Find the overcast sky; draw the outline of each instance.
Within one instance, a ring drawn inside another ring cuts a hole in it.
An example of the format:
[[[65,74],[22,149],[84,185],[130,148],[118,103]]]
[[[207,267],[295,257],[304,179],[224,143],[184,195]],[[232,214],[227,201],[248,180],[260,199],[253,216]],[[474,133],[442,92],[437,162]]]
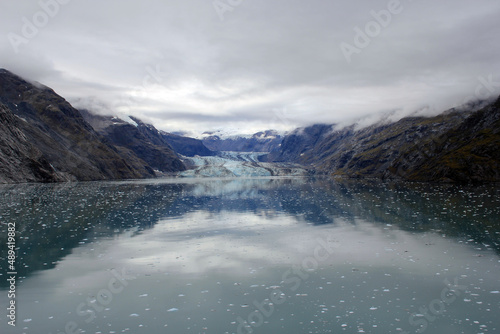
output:
[[[247,133],[270,128],[282,130],[318,122],[343,122],[357,117],[393,111],[396,117],[418,110],[422,113],[436,112],[461,104],[467,98],[500,95],[500,0],[400,0],[350,0],[141,0],[70,0],[14,1],[0,0],[0,66],[50,87],[78,107],[87,107],[99,112],[124,113],[144,118],[164,130],[197,132],[225,128]]]

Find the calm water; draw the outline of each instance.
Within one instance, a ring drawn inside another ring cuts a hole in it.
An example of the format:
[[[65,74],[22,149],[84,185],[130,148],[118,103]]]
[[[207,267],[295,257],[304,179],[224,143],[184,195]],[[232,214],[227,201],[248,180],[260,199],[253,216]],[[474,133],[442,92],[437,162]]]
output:
[[[344,182],[301,178],[289,179],[256,179],[221,179],[86,183],[59,185],[21,185],[0,187],[0,218],[2,223],[15,222],[18,232],[17,324],[15,328],[7,325],[7,269],[6,226],[1,224],[0,333],[146,333],[454,333],[500,333],[500,188],[487,186],[472,188],[433,185]]]

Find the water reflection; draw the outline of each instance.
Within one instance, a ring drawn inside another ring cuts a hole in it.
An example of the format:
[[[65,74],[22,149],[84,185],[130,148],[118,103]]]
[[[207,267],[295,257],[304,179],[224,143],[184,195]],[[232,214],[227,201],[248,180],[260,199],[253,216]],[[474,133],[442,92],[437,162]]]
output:
[[[17,245],[18,249],[18,275],[25,276],[36,270],[53,268],[60,259],[69,254],[73,248],[102,237],[109,237],[135,227],[142,229],[151,227],[162,217],[182,191],[182,185],[171,184],[159,186],[152,184],[81,183],[83,184],[40,185],[32,184],[27,185],[5,186],[0,189],[0,215],[4,223],[15,222],[18,233]],[[0,253],[3,258],[7,249],[1,249]],[[2,226],[2,235],[6,235],[6,228]],[[0,286],[6,286],[6,282],[2,281]]]
[[[500,328],[498,320],[492,315],[500,306],[498,295],[500,267],[499,189],[494,187],[467,188],[449,185],[396,184],[373,182],[338,182],[322,179],[294,178],[167,180],[86,183],[59,185],[22,185],[0,187],[0,214],[2,222],[16,222],[18,233],[18,255],[20,322],[27,333],[62,332],[70,320],[88,333],[128,332],[139,333],[244,333],[252,331],[259,333],[321,333],[342,331],[353,333],[415,332],[420,328],[410,322],[411,316],[440,296],[444,279],[458,279],[466,288],[457,302],[449,306],[447,315],[426,323],[430,333],[473,333]],[[102,307],[98,307],[100,290],[116,291],[109,284],[117,271],[133,278]],[[273,313],[252,324],[248,316],[259,311],[255,302]],[[271,294],[278,291],[284,295],[285,303],[272,302]],[[19,333],[0,324],[1,333]],[[0,257],[6,259],[6,249],[0,249]],[[6,296],[3,288],[0,297],[3,305]],[[4,274],[6,262],[2,261],[0,266]],[[2,224],[2,239],[7,232]],[[7,287],[4,279],[0,287]]]
[[[460,238],[465,243],[475,243],[477,250],[488,249],[500,251],[499,198],[498,189],[494,187],[465,188],[451,185],[401,184],[388,184],[377,182],[326,182],[322,179],[218,179],[183,181],[123,182],[4,186],[0,188],[0,215],[3,222],[13,221],[17,223],[20,268],[19,273],[24,276],[35,270],[51,268],[73,248],[101,237],[111,237],[133,228],[136,234],[155,225],[165,219],[181,219],[202,222],[227,219],[219,217],[221,212],[245,213],[244,221],[264,218],[267,224],[281,214],[291,216],[295,220],[316,225],[343,222],[355,224],[357,217],[375,223],[395,225],[404,230],[420,232],[433,231]],[[6,249],[2,249],[0,254],[4,258]],[[2,234],[6,234],[6,228],[2,228]],[[7,286],[3,281],[0,286]],[[236,233],[245,234],[243,230]]]

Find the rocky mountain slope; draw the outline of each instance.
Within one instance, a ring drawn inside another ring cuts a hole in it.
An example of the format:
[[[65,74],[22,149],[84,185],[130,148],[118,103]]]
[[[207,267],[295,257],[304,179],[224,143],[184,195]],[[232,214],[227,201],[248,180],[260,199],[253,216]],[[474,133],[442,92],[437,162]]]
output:
[[[116,117],[110,116],[95,115],[85,110],[81,110],[80,112],[88,123],[92,126],[94,130],[104,137],[115,146],[122,156],[132,160],[142,160],[148,168],[156,171],[165,173],[181,171],[185,169],[184,165],[156,128],[135,118],[130,118],[128,122]]]
[[[389,172],[407,179],[423,181],[441,180],[445,181],[476,182],[500,182],[500,97],[495,103],[472,114],[457,126],[441,134],[426,138],[398,156],[393,163]]]
[[[63,98],[46,86],[31,83],[4,69],[0,69],[0,183],[76,181],[122,179],[154,177],[153,167],[137,156],[121,149],[99,134],[86,122],[79,111],[74,108]],[[165,164],[174,166],[173,171],[183,170],[185,166],[174,156],[168,156],[174,160]]]
[[[184,156],[190,157],[199,156],[214,156],[216,153],[207,148],[201,140],[193,138],[182,136],[176,134],[168,133],[164,131],[160,131],[160,133],[166,142],[173,148],[175,152]]]
[[[52,181],[60,181],[64,180],[64,176],[58,174],[40,150],[30,142],[21,129],[23,124],[19,124],[23,121],[17,117],[4,105],[0,103],[0,183],[19,182],[35,182],[39,180]]]
[[[197,139],[173,134],[163,131],[157,130],[153,125],[145,123],[137,118],[130,116],[130,118],[138,124],[139,131],[150,140],[157,145],[170,147],[174,151],[179,154],[190,157],[197,155],[202,156],[211,156],[215,154],[204,145],[202,141]]]
[[[114,147],[105,142],[70,104],[48,87],[32,84],[3,69],[0,72],[0,104],[2,105],[1,134],[2,147],[0,160],[4,162],[0,171],[0,181],[4,183],[17,182],[44,182],[78,180],[92,180],[138,178],[151,176],[150,172],[141,164],[137,164],[122,157]]]
[[[153,125],[148,124],[137,118],[129,115],[126,120],[113,116],[96,115],[86,110],[81,110],[82,115],[96,131],[124,150],[131,150],[153,166],[160,166],[162,165],[152,158],[150,150],[159,150],[163,151],[163,156],[168,155],[168,160],[175,164],[172,168],[162,169],[165,171],[177,171],[185,169],[178,165],[178,157],[174,154],[179,154],[183,156],[192,157],[196,155],[203,156],[212,156],[216,153],[211,151],[200,140],[192,138],[169,133],[156,129]],[[138,139],[139,143],[134,143],[133,137]]]
[[[498,149],[500,142],[500,99],[477,111],[473,107],[463,110],[453,109],[434,117],[409,117],[390,124],[380,124],[358,129],[355,125],[337,130],[334,125],[317,125],[297,130],[285,137],[280,148],[267,156],[269,161],[291,161],[307,165],[316,170],[327,174],[346,177],[367,178],[398,179],[414,181],[453,182],[500,182],[500,156]]]
[[[227,137],[217,133],[205,133],[203,140],[202,140],[206,147],[213,151],[223,151],[246,152],[270,152],[278,148],[283,138],[275,130],[269,130],[256,133],[249,137],[240,136],[236,135]]]

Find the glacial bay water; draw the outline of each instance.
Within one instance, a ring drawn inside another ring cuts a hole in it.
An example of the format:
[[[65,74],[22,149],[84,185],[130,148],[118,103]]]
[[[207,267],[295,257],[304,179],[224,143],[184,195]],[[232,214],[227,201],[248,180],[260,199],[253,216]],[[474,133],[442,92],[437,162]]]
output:
[[[150,333],[274,333],[500,333],[500,188],[493,186],[467,187],[451,185],[403,184],[304,178],[290,178],[170,179],[118,182],[98,182],[45,185],[12,185],[0,187],[0,236],[2,240],[0,252],[0,333]],[[16,328],[8,325],[7,228],[8,222],[17,224]]]

